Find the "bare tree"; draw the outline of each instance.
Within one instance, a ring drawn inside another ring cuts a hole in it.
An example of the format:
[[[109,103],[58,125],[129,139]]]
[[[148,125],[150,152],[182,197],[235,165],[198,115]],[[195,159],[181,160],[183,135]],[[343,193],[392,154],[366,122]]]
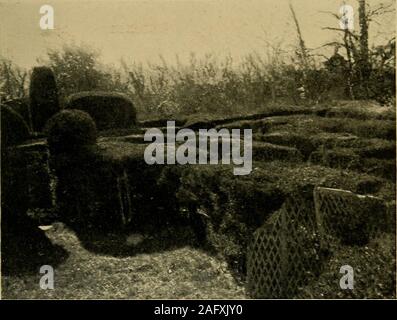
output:
[[[309,66],[309,56],[308,51],[304,42],[299,23],[294,9],[291,3],[289,5],[292,15],[296,28],[297,33],[299,42],[300,53],[302,62],[305,69],[307,69]]]
[[[369,38],[369,31],[370,23],[378,17],[390,12],[394,11],[393,3],[386,4],[382,3],[374,7],[370,7],[366,0],[358,0],[359,7],[358,12],[359,31],[349,30],[348,26],[341,28],[325,27],[324,29],[341,32],[343,36],[341,42],[333,42],[325,45],[342,46],[345,50],[347,62],[346,82],[349,92],[350,99],[355,99],[357,95],[368,99],[370,95],[369,88],[372,68],[370,59]],[[342,16],[331,12],[327,12],[336,18],[341,22]],[[358,92],[354,92],[354,87],[358,88]]]

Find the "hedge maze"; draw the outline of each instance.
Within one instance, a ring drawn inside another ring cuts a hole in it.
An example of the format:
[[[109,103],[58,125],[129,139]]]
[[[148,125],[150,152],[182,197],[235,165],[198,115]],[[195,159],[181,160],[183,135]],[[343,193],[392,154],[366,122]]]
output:
[[[192,237],[198,246],[226,259],[230,268],[247,282],[248,296],[263,298],[292,298],[311,281],[315,283],[331,258],[342,246],[364,246],[376,236],[396,233],[393,224],[395,197],[395,112],[375,113],[366,108],[349,109],[332,106],[306,107],[281,107],[258,114],[231,118],[213,119],[188,118],[175,120],[178,128],[190,128],[196,131],[201,128],[248,128],[253,130],[253,171],[248,176],[233,176],[232,165],[147,165],[143,155],[147,142],[143,141],[143,133],[150,127],[164,127],[168,119],[139,121],[132,101],[121,93],[83,92],[70,96],[65,103],[59,103],[55,81],[51,69],[39,67],[32,71],[29,106],[12,108],[9,103],[1,106],[2,128],[2,191],[3,231],[10,240],[2,242],[4,272],[11,272],[17,263],[22,263],[11,239],[30,237],[29,241],[40,245],[25,247],[33,256],[38,254],[41,246],[50,246],[38,228],[38,222],[26,214],[33,210],[51,210],[57,213],[51,219],[61,221],[89,243],[91,234],[114,232],[123,234],[133,230],[151,230],[155,236],[156,230],[185,225],[193,230]],[[42,138],[38,138],[36,132],[42,132]],[[311,276],[303,276],[308,269]]]

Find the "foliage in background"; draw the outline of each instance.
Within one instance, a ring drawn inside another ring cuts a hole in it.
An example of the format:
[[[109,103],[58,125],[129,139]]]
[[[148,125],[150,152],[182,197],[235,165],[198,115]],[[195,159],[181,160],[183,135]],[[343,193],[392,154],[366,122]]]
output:
[[[272,49],[265,55],[254,53],[237,62],[230,57],[221,60],[210,54],[200,59],[192,54],[189,63],[181,63],[178,59],[175,65],[168,63],[163,59],[161,64],[152,64],[144,65],[122,61],[120,69],[105,67],[98,62],[98,54],[86,48],[66,47],[61,51],[49,52],[47,64],[54,72],[59,90],[61,106],[69,95],[83,91],[97,90],[121,92],[127,94],[135,103],[140,118],[173,117],[178,115],[207,114],[227,115],[253,113],[276,104],[291,105],[321,103],[336,99],[349,99],[349,90],[346,82],[346,60],[341,56],[334,55],[323,63],[312,60],[309,69],[302,68],[296,55],[292,57],[278,48]],[[371,59],[372,69],[370,85],[371,99],[375,99],[382,103],[388,103],[395,93],[395,42],[393,41],[384,46],[380,46],[371,51]],[[2,86],[1,95],[2,101],[26,96],[27,72],[4,60],[2,61],[0,78]]]
[[[113,89],[110,87],[111,81],[111,75],[108,73],[102,70],[98,63],[98,58],[99,54],[94,50],[76,46],[66,46],[61,50],[57,51],[53,50],[48,52],[48,61],[44,61],[53,71],[56,77],[57,83],[59,87],[59,93],[61,98],[65,98],[70,94],[83,91],[100,90],[106,90]]]
[[[21,98],[25,98],[27,95],[27,81],[28,75],[27,71],[20,68],[14,64],[14,63],[7,59],[0,57],[0,101],[5,101],[13,99]]]
[[[169,63],[160,56],[160,63],[143,65],[133,61],[121,61],[120,67],[106,66],[99,62],[99,52],[84,46],[66,45],[60,50],[50,50],[45,60],[39,61],[53,70],[58,85],[61,103],[71,94],[83,91],[113,91],[125,93],[132,99],[137,108],[139,117],[144,118],[175,117],[176,115],[207,114],[227,115],[253,113],[271,105],[280,105],[315,104],[335,100],[350,100],[373,99],[383,104],[392,105],[395,100],[395,38],[391,38],[387,43],[370,48],[368,36],[371,24],[375,19],[393,11],[394,7],[393,3],[387,5],[369,6],[365,0],[360,0],[358,14],[359,27],[357,31],[340,28],[323,28],[336,31],[341,35],[340,39],[323,45],[334,48],[334,53],[327,56],[316,54],[316,50],[307,47],[294,8],[290,7],[297,34],[297,43],[293,50],[285,51],[280,44],[268,43],[265,52],[249,54],[237,62],[230,56],[221,59],[210,54],[198,59],[193,53],[188,62],[182,63],[176,56],[176,63]],[[26,97],[26,82],[28,73],[14,65],[8,60],[0,59],[0,98],[3,100]],[[330,13],[337,19],[341,19],[341,15]]]

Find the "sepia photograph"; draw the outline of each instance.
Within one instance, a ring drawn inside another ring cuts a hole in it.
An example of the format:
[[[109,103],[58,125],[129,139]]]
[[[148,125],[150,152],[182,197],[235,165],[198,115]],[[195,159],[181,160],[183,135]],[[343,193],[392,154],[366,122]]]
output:
[[[203,315],[243,316],[245,310],[239,300],[310,299],[396,299],[396,0],[0,0],[1,206],[1,300],[177,300],[174,307],[158,302],[151,311],[153,315],[185,317]],[[220,305],[202,304],[193,309],[176,304],[180,300],[224,300]]]

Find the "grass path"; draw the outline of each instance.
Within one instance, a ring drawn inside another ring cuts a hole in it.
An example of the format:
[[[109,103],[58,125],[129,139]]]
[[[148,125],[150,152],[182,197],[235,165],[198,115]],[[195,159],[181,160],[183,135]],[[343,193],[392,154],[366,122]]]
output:
[[[55,290],[42,290],[39,286],[39,281],[41,274],[17,276],[2,276],[2,298],[9,299],[148,299],[242,299],[246,298],[244,287],[238,284],[227,269],[227,264],[199,250],[187,247],[162,252],[122,257],[116,257],[96,254],[83,248],[75,234],[61,224],[54,224],[52,228],[45,231],[48,238],[55,244],[63,246],[69,252],[69,257],[61,264],[55,268]]]

